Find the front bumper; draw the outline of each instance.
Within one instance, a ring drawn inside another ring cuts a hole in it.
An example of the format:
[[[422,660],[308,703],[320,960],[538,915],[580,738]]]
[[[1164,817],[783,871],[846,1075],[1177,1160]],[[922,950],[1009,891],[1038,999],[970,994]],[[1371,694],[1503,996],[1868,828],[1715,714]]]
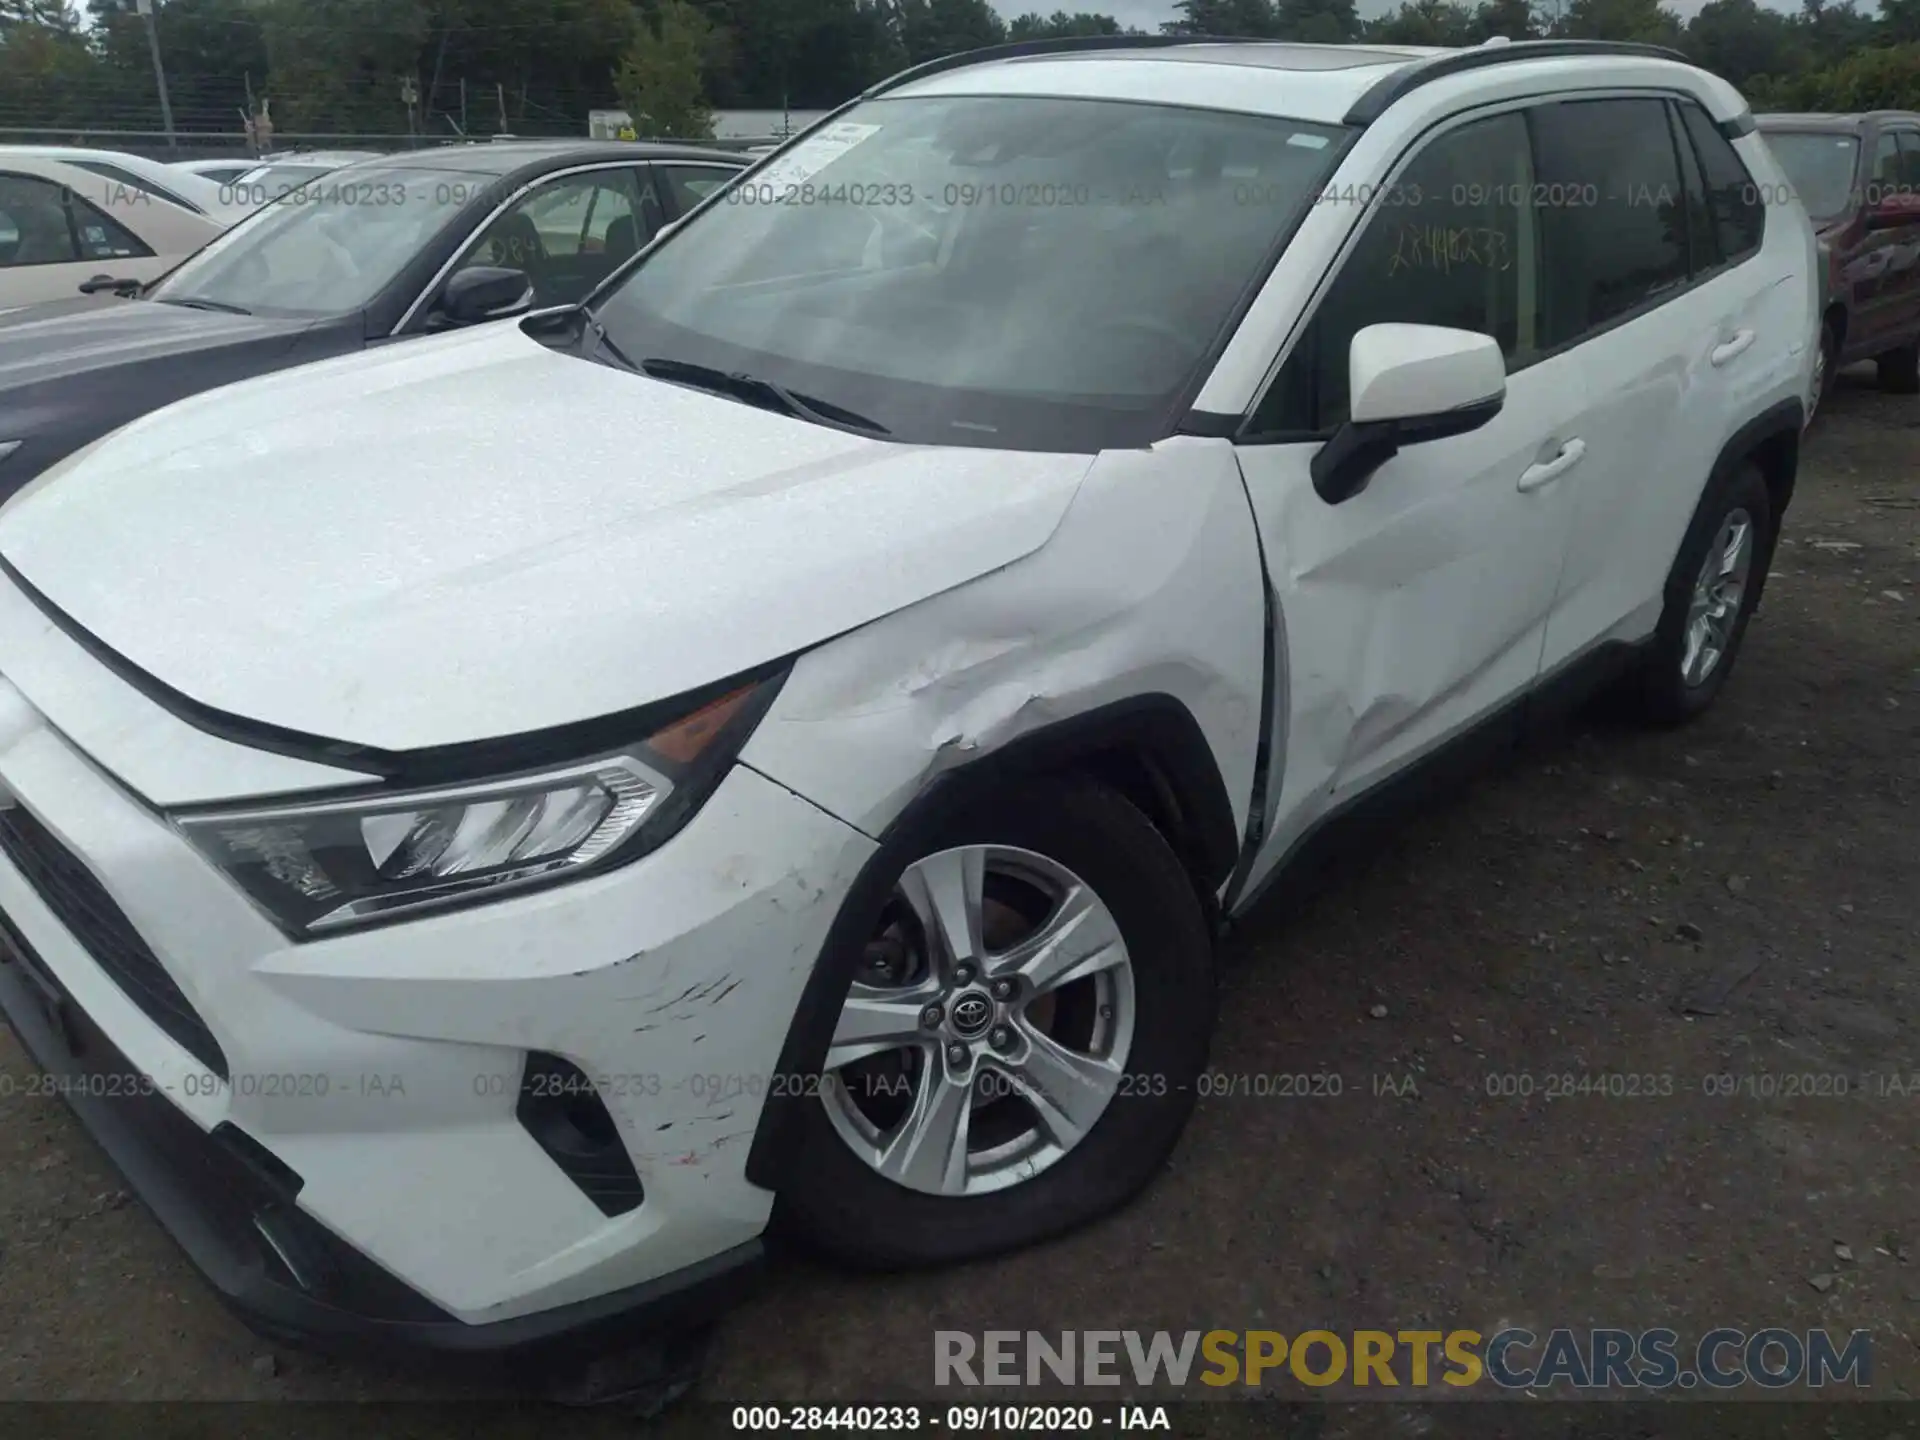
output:
[[[302,1178],[276,1164],[229,1122],[205,1132],[145,1078],[59,985],[10,926],[0,920],[0,1009],[30,1056],[53,1078],[86,1129],[224,1302],[261,1335],[333,1353],[387,1358],[398,1352],[485,1357],[491,1362],[530,1366],[709,1321],[738,1303],[761,1270],[762,1247],[755,1239],[651,1282],[510,1320],[468,1325],[454,1318],[305,1215],[297,1205]]]
[[[747,767],[738,765],[679,836],[633,864],[553,890],[294,946],[145,803],[102,773],[11,684],[0,680],[0,803],[12,799],[89,876],[217,1043],[223,1077],[96,955],[18,863],[0,853],[0,913],[14,958],[0,965],[0,1007],[135,1189],[224,1298],[265,1333],[334,1349],[533,1353],[631,1329],[687,1324],[730,1303],[755,1263],[773,1196],[745,1179],[745,1161],[792,1013],[842,897],[874,847],[866,837]],[[638,1205],[608,1214],[536,1139],[519,1108],[530,1055],[559,1057],[591,1080],[645,1195]]]

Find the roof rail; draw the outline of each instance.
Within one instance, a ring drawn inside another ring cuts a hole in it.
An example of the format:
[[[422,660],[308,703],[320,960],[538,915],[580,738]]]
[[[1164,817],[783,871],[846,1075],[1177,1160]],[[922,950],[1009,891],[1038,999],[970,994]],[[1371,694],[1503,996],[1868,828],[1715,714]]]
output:
[[[1203,44],[1262,44],[1279,45],[1293,43],[1279,40],[1209,35],[1161,35],[1109,35],[1077,36],[1004,43],[943,56],[909,68],[871,86],[858,97],[868,100],[909,82],[947,71],[999,60],[1085,51],[1154,49]]]
[[[1379,118],[1390,106],[1420,86],[1445,77],[1486,67],[1534,59],[1617,56],[1634,56],[1692,63],[1682,52],[1666,47],[1640,43],[1587,40],[1540,40],[1481,46],[1455,51],[1401,68],[1375,84],[1352,105],[1344,118],[1347,125],[1366,126]]]

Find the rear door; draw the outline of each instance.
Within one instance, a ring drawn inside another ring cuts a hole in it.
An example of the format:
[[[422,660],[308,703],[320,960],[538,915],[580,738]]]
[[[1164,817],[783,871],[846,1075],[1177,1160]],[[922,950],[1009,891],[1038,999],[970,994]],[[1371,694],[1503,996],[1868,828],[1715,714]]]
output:
[[[1913,221],[1885,232],[1893,237],[1881,277],[1884,310],[1881,337],[1888,348],[1910,342],[1920,331],[1920,129],[1900,124],[1892,132],[1898,144],[1897,189],[1902,204],[1912,209]]]
[[[1897,327],[1897,317],[1890,309],[1890,272],[1899,247],[1913,242],[1915,226],[1872,227],[1872,213],[1886,198],[1902,193],[1902,163],[1898,134],[1883,127],[1870,138],[1863,211],[1868,226],[1859,243],[1844,262],[1844,277],[1851,290],[1854,306],[1847,349],[1852,353],[1873,354],[1883,347]]]
[[[1720,451],[1740,424],[1764,410],[1804,343],[1805,297],[1787,282],[1807,240],[1797,207],[1780,207],[1770,222],[1760,186],[1706,112],[1691,99],[1631,98],[1565,101],[1536,113],[1543,179],[1579,189],[1580,207],[1547,214],[1548,343],[1580,358],[1591,407],[1581,426],[1592,443],[1587,463],[1573,479],[1578,508],[1542,656],[1542,673],[1549,674],[1606,640],[1639,641],[1657,624],[1667,572]]]
[[[81,283],[101,273],[125,279],[149,279],[173,263],[173,259],[161,259],[133,230],[78,193],[46,177],[15,170],[0,170],[0,310],[52,300],[76,298]]]

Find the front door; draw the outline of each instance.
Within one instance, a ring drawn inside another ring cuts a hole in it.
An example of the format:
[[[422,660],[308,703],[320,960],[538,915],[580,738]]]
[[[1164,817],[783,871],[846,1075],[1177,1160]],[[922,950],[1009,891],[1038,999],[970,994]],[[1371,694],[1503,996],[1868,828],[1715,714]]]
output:
[[[1589,442],[1574,423],[1585,407],[1581,369],[1569,356],[1542,356],[1539,237],[1527,126],[1521,112],[1510,111],[1453,125],[1425,143],[1380,196],[1258,409],[1237,450],[1262,540],[1284,648],[1276,673],[1292,682],[1276,699],[1272,751],[1277,792],[1250,882],[1257,883],[1315,818],[1367,790],[1524,693],[1537,676],[1543,633],[1570,529],[1570,487]],[[1480,431],[1408,448],[1378,470],[1362,493],[1336,505],[1324,502],[1312,488],[1308,462],[1347,413],[1349,341],[1359,329],[1382,321],[1442,325],[1490,334],[1501,343],[1509,369],[1504,409]]]

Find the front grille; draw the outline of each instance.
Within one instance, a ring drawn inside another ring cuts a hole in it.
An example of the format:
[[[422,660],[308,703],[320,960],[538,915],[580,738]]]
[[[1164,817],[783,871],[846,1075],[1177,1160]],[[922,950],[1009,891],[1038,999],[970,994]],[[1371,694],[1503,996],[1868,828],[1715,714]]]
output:
[[[227,1060],[211,1032],[118,905],[86,867],[24,808],[18,804],[0,811],[0,847],[51,910],[102,969],[154,1023],[224,1081],[229,1075]]]

